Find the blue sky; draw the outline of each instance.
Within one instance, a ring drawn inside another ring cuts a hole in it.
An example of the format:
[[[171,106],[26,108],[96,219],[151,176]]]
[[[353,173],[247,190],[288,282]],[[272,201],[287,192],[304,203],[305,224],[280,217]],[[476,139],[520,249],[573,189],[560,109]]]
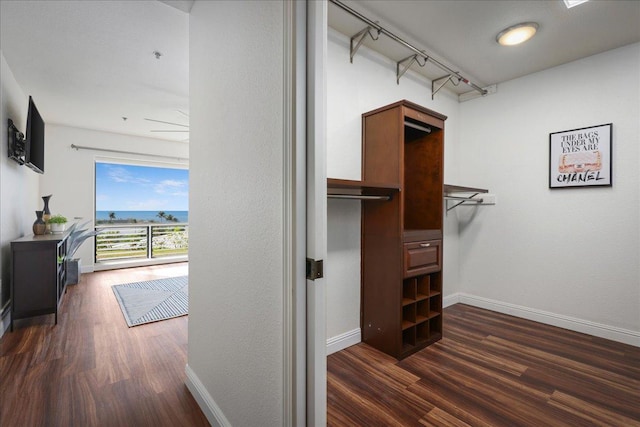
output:
[[[167,211],[188,211],[188,196],[189,186],[187,169],[179,169],[143,166],[105,163],[96,163],[96,211]]]

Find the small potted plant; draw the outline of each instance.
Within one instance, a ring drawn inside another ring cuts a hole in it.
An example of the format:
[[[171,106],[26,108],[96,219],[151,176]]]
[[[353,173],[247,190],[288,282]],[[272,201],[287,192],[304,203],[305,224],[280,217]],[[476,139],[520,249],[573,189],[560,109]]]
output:
[[[65,231],[67,220],[67,218],[63,216],[58,214],[58,215],[51,216],[47,222],[51,227],[51,232],[55,234],[58,233],[62,233]]]

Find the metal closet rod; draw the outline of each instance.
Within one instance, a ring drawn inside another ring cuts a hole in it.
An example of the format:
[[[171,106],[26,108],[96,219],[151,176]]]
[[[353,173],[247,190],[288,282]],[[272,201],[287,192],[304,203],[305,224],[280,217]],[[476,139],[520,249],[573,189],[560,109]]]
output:
[[[387,201],[391,200],[391,196],[375,195],[357,195],[335,194],[327,194],[327,198],[339,199],[362,200],[376,200]]]
[[[183,161],[187,161],[190,159],[179,157],[173,156],[152,154],[146,153],[126,151],[120,150],[100,148],[95,147],[83,146],[79,146],[71,143],[70,148],[77,150],[89,150],[106,152],[123,154],[136,155],[147,156],[151,157],[164,158],[175,160]]]
[[[468,203],[466,202],[471,202],[475,203],[479,205],[483,203],[485,201],[481,198],[479,199],[473,198],[477,195],[481,193],[476,193],[468,197],[452,196],[444,196],[445,201],[446,200],[450,200],[457,201],[459,202],[454,205],[446,208],[447,212],[459,206]]]
[[[328,0],[332,3],[374,28],[380,33],[382,33],[424,58],[426,61],[430,61],[443,70],[456,76],[458,79],[483,95],[487,95],[487,90],[484,89],[463,77],[457,71],[453,71],[452,69],[426,54],[415,47],[389,31],[385,29],[378,24],[372,21],[356,11],[347,6],[338,0]]]
[[[431,129],[427,127],[423,126],[407,121],[405,121],[404,124],[405,126],[409,127],[422,131],[426,133],[431,133]]]

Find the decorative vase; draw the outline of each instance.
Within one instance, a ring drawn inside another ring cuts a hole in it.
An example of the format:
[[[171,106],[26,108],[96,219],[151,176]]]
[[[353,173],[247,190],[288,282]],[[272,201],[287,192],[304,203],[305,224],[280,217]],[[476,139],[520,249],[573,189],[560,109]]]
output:
[[[34,235],[41,235],[45,234],[46,229],[46,225],[43,219],[43,211],[35,211],[37,218],[32,227]]]
[[[50,226],[48,222],[51,216],[51,214],[49,206],[49,201],[52,196],[52,194],[51,194],[47,196],[42,196],[43,202],[44,200],[43,215],[43,221],[44,219],[46,225],[45,228],[45,233],[51,233]]]
[[[66,273],[66,285],[74,285],[79,283],[80,271],[80,258],[76,258],[72,259],[65,259]]]
[[[54,234],[64,233],[62,232],[64,232],[66,228],[66,224],[64,223],[51,223],[53,224],[48,224],[50,227],[50,232]]]

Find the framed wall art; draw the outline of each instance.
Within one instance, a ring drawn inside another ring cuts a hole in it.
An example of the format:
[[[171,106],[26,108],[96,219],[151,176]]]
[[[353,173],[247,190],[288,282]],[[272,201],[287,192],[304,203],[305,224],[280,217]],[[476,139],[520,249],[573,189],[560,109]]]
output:
[[[549,185],[550,189],[557,188],[586,187],[597,186],[612,186],[612,123],[600,125],[558,132],[550,133],[549,138],[550,147],[549,168]]]

